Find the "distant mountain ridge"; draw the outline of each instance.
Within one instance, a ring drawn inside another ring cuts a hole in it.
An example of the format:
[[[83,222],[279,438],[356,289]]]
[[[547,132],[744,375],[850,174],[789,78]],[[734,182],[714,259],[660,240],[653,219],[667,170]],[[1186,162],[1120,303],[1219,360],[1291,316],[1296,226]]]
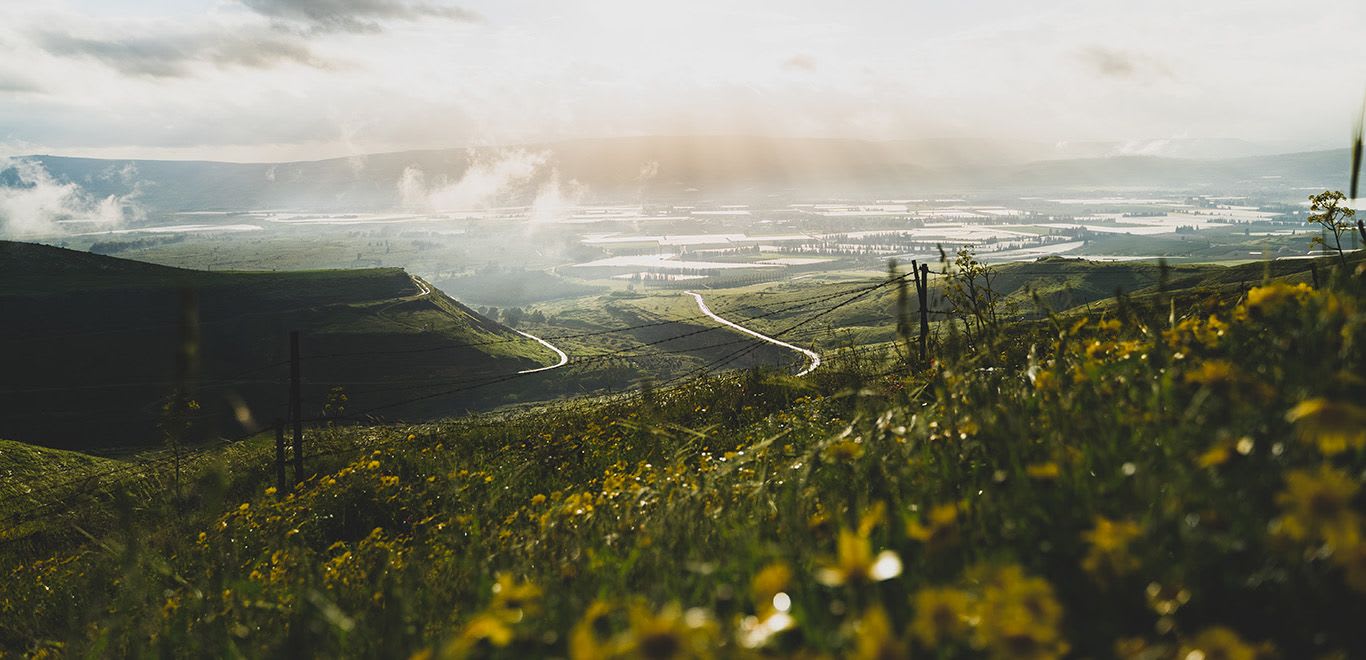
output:
[[[1109,143],[1060,145],[984,140],[925,140],[882,142],[842,139],[707,136],[588,139],[541,144],[393,152],[324,160],[275,163],[235,163],[204,161],[112,160],[39,155],[26,157],[41,164],[56,180],[76,183],[96,197],[127,196],[154,213],[280,209],[329,212],[390,210],[414,205],[405,183],[420,182],[419,194],[457,185],[474,168],[484,177],[506,176],[505,184],[477,199],[484,206],[530,204],[547,185],[570,187],[584,201],[672,201],[682,199],[729,199],[749,195],[780,195],[808,198],[1025,188],[1042,189],[1159,187],[1184,190],[1284,188],[1288,186],[1343,187],[1349,154],[1346,149],[1284,154],[1257,154],[1261,147],[1238,141],[1174,141],[1165,145]],[[1235,154],[1233,158],[1174,158],[1163,154]]]

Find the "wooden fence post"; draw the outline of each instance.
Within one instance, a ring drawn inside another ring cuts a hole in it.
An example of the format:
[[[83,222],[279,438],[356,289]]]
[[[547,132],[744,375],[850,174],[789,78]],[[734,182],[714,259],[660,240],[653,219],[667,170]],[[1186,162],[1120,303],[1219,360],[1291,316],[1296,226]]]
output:
[[[919,299],[920,318],[919,356],[922,363],[927,363],[927,344],[929,331],[928,312],[928,276],[929,268],[927,264],[919,264],[919,273],[916,277],[917,291]]]
[[[292,420],[293,440],[293,458],[295,483],[304,481],[303,454],[301,384],[299,344],[299,331],[290,331],[290,415]]]
[[[283,419],[278,418],[275,420],[276,440],[276,454],[275,463],[277,488],[279,492],[283,493],[286,488],[286,472],[285,441],[285,423]]]

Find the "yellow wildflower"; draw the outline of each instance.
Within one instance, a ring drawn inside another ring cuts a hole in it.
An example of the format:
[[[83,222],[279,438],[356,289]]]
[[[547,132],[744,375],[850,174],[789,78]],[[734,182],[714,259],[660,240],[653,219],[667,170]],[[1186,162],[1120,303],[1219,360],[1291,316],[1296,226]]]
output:
[[[868,536],[846,529],[840,531],[837,543],[837,559],[832,562],[827,562],[817,570],[816,580],[827,586],[855,585],[883,581],[900,575],[902,568],[901,559],[893,552],[887,549],[874,556]]]
[[[1089,546],[1088,552],[1082,563],[1083,569],[1093,575],[1124,575],[1138,567],[1139,562],[1129,554],[1129,544],[1142,534],[1142,527],[1133,521],[1121,520],[1117,521],[1096,515],[1094,528],[1082,534],[1083,539]]]
[[[895,636],[890,619],[881,605],[873,605],[852,626],[854,641],[854,651],[850,657],[866,660],[880,660],[884,658],[899,658],[907,656],[907,650],[899,639]]]
[[[1061,638],[1059,629],[1062,611],[1051,586],[1046,580],[1036,577],[1027,577],[1019,566],[1012,565],[994,569],[973,571],[983,576],[984,586],[979,614],[981,623],[977,628],[974,642],[977,647],[989,650],[994,658],[1058,658],[1066,654],[1070,646]]]
[[[826,448],[823,454],[827,461],[834,463],[847,462],[861,458],[864,454],[864,449],[861,443],[858,439],[843,439],[833,443]]]
[[[1228,360],[1214,359],[1202,361],[1199,366],[1185,373],[1184,380],[1189,383],[1210,386],[1233,382],[1236,378],[1236,368]]]
[[[631,631],[625,649],[628,655],[649,659],[663,659],[702,656],[710,646],[715,633],[715,624],[704,610],[690,609],[685,612],[675,603],[666,606],[657,614],[652,614],[640,604],[630,610]]]
[[[538,586],[530,582],[517,580],[507,573],[499,573],[492,588],[494,597],[489,609],[494,612],[506,614],[515,621],[521,620],[523,612],[535,614],[539,609],[539,602],[542,592]]]
[[[495,647],[505,647],[514,640],[514,631],[501,617],[488,613],[481,613],[470,620],[456,637],[449,642],[441,655],[446,658],[460,658],[468,656],[471,651],[483,641]]]
[[[598,658],[609,657],[611,653],[607,643],[599,638],[598,631],[603,625],[610,610],[609,606],[601,601],[594,601],[585,612],[583,616],[570,632],[568,644],[569,656],[572,660],[594,660]]]
[[[783,562],[773,562],[762,569],[751,579],[751,591],[757,608],[761,614],[773,608],[773,600],[776,595],[784,592],[792,578],[792,572],[789,566]]]
[[[914,618],[911,624],[911,632],[926,648],[936,648],[942,644],[964,637],[969,629],[969,618],[971,614],[971,596],[962,590],[951,588],[926,588],[917,592],[914,597]]]
[[[924,523],[917,519],[908,520],[906,524],[906,532],[911,539],[935,546],[951,543],[956,537],[958,513],[958,506],[954,504],[942,504],[932,507]]]
[[[1228,442],[1219,442],[1201,454],[1196,460],[1197,465],[1202,468],[1208,468],[1218,466],[1228,461],[1231,456],[1230,446]]]
[[[1299,403],[1287,413],[1286,420],[1294,424],[1299,438],[1304,441],[1315,443],[1323,454],[1333,456],[1349,449],[1359,450],[1366,446],[1366,408],[1343,402],[1331,402],[1321,398],[1315,398]]]
[[[1302,301],[1315,291],[1309,285],[1302,283],[1293,286],[1283,282],[1276,282],[1263,287],[1255,287],[1249,290],[1243,307],[1249,312],[1256,314],[1271,314],[1276,312],[1282,305],[1291,300]]]
[[[1051,462],[1032,464],[1026,467],[1026,473],[1032,478],[1042,480],[1056,480],[1060,475],[1060,469],[1056,462]]]
[[[1351,549],[1360,541],[1360,519],[1351,508],[1351,502],[1359,489],[1359,484],[1347,473],[1325,464],[1314,471],[1294,470],[1286,476],[1286,489],[1276,497],[1283,510],[1283,516],[1279,519],[1281,531],[1294,540],[1303,541],[1323,540],[1337,549]]]

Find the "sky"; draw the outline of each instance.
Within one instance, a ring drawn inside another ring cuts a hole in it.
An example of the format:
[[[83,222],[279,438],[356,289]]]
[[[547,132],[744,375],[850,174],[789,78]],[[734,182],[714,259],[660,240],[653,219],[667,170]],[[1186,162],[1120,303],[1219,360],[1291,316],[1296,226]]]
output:
[[[833,1],[665,0],[0,0],[0,156],[44,153],[122,158],[183,158],[244,161],[302,160],[417,148],[520,144],[589,137],[716,134],[840,137],[879,140],[960,137],[1025,140],[1050,144],[1099,140],[1132,143],[1192,138],[1236,138],[1286,151],[1344,146],[1366,91],[1366,3],[1359,0],[1034,0],[855,0]]]

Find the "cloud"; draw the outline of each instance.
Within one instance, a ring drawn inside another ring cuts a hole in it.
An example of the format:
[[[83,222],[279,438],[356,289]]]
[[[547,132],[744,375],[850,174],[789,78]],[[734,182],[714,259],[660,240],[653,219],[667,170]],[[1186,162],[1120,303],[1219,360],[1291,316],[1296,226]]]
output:
[[[401,175],[397,187],[403,208],[430,211],[461,211],[492,207],[508,193],[516,192],[516,187],[528,184],[546,163],[547,153],[512,150],[498,155],[491,160],[477,160],[470,165],[458,180],[452,183],[443,181],[434,185],[429,184],[425,172],[416,166],[408,166]]]
[[[787,58],[782,64],[782,68],[789,71],[804,72],[814,72],[818,67],[817,61],[811,55],[799,53]]]
[[[245,30],[203,30],[143,36],[87,37],[55,32],[41,33],[36,40],[42,49],[56,56],[94,59],[124,74],[162,78],[188,76],[193,65],[206,63],[224,67],[233,66],[262,69],[290,62],[326,69],[327,64],[318,59],[301,40]]]
[[[32,93],[42,91],[40,86],[33,81],[15,74],[4,72],[0,72],[0,93]]]
[[[142,217],[142,210],[136,203],[137,191],[129,195],[97,198],[75,183],[59,181],[53,177],[40,162],[27,159],[0,158],[0,237],[44,236],[67,233],[67,227],[72,223],[94,225],[100,228],[109,228],[122,223],[125,219]]]
[[[470,23],[483,21],[482,15],[467,9],[425,2],[410,2],[403,0],[241,0],[242,4],[261,15],[283,23],[300,25],[313,32],[334,32],[373,33],[382,31],[382,21],[409,21],[430,18]]]
[[[1100,46],[1090,46],[1079,51],[1077,56],[1083,65],[1099,76],[1120,79],[1132,79],[1144,77],[1150,77],[1154,74],[1170,77],[1171,71],[1165,65],[1143,54],[1123,51]]]
[[[540,188],[529,210],[527,231],[530,232],[545,224],[551,224],[569,219],[587,193],[587,187],[574,180],[561,184],[558,171],[552,171],[549,182]]]

